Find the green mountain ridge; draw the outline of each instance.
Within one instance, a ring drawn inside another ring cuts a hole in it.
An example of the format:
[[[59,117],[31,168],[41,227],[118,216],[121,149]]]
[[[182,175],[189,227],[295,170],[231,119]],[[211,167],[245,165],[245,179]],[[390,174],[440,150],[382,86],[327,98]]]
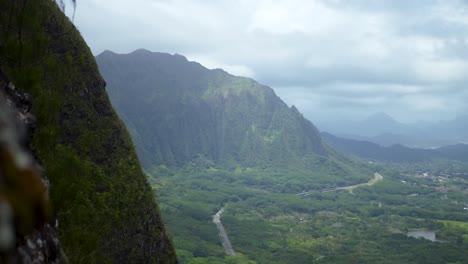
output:
[[[321,135],[325,142],[342,152],[351,155],[364,159],[386,162],[427,162],[441,159],[463,161],[467,162],[468,145],[462,144],[450,145],[433,149],[428,149],[412,148],[397,144],[392,146],[382,146],[372,142],[360,140],[349,139],[336,136],[326,132],[322,132]]]
[[[50,179],[50,198],[59,224],[58,231],[62,248],[70,263],[177,263],[171,240],[166,233],[155,199],[155,195],[142,171],[129,135],[123,123],[112,108],[105,90],[105,83],[99,73],[95,60],[86,44],[74,26],[62,12],[54,1],[44,0],[32,1],[22,0],[18,1],[0,1],[0,67],[20,91],[28,93],[32,101],[32,113],[37,117],[37,126],[33,133],[30,147],[36,157],[40,160]]]
[[[294,163],[300,166],[310,167],[309,161],[320,157],[339,156],[321,140],[317,128],[301,114],[293,105],[290,109],[269,87],[260,84],[251,79],[231,75],[221,69],[209,70],[195,62],[189,62],[184,56],[152,52],[141,49],[128,54],[118,54],[106,51],[96,57],[100,70],[107,82],[107,88],[111,101],[131,131],[140,159],[147,170],[159,165],[182,166],[192,162],[212,162],[228,167],[240,164],[246,167],[259,165],[263,166],[282,165]]]

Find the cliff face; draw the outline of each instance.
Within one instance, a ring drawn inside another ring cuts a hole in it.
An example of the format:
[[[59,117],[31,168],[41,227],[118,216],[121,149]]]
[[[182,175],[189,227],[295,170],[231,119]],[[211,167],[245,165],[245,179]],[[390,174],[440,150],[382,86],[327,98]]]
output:
[[[78,32],[53,1],[46,0],[30,1],[25,0],[15,1],[0,1],[0,19],[8,22],[0,24],[0,65],[19,90],[31,94],[32,110],[37,120],[37,125],[31,137],[30,147],[49,175],[50,185],[50,200],[59,223],[58,231],[65,254],[72,263],[82,262],[143,263],[176,263],[176,258],[172,244],[165,231],[153,194],[140,167],[128,133],[111,106],[104,88],[105,84],[98,71],[94,58]]]
[[[289,108],[274,92],[271,88],[264,86],[251,79],[233,76],[222,70],[209,70],[195,62],[189,62],[184,56],[152,52],[145,50],[138,50],[128,54],[117,54],[107,51],[96,57],[101,71],[108,84],[107,88],[112,102],[130,129],[145,169],[160,165],[182,166],[190,162],[203,160],[230,166],[240,164],[244,166],[267,166],[299,163],[311,156],[328,156],[330,152],[321,139],[315,126],[301,115],[295,107]]]

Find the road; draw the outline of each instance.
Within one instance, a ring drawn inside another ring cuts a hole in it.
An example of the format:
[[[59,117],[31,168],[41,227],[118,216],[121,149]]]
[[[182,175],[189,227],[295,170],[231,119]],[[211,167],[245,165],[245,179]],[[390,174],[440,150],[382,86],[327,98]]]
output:
[[[339,190],[348,190],[352,192],[353,189],[364,186],[370,186],[378,182],[383,179],[383,176],[376,172],[375,174],[374,172],[374,178],[370,180],[369,181],[369,182],[353,185],[340,187],[326,189],[320,190],[318,191],[323,193],[327,192],[331,192]],[[297,196],[304,197],[309,195],[314,191],[310,191],[308,192],[304,192],[296,194]]]
[[[225,208],[221,208],[213,217],[213,222],[216,226],[218,230],[219,236],[221,239],[222,245],[227,255],[235,255],[235,252],[231,244],[223,226],[220,219],[222,214]]]
[[[378,173],[374,173],[374,178],[369,181],[370,182],[364,183],[348,186],[342,187],[338,187],[337,190],[352,190],[359,187],[366,186],[371,186],[383,179],[383,176]]]
[[[225,208],[221,208],[213,217],[213,221],[218,229],[218,233],[222,243],[222,245],[227,255],[234,255],[236,254],[233,248],[225,230],[221,222],[221,216]],[[356,188],[364,186],[370,186],[382,180],[383,176],[378,173],[374,173],[374,178],[365,183],[353,185],[327,189],[319,190],[321,192],[331,192],[339,190],[347,190],[351,191]],[[310,195],[313,191],[303,192],[295,195],[302,197]]]

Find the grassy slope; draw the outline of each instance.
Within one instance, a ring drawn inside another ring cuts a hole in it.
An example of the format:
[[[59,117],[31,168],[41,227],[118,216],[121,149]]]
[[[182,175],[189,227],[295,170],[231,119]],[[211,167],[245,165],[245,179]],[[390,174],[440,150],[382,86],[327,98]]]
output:
[[[33,110],[38,120],[38,126],[33,137],[33,147],[48,173],[51,183],[51,198],[60,224],[60,236],[66,253],[71,263],[84,262],[146,263],[150,262],[167,263],[176,262],[172,244],[166,234],[155,202],[155,198],[142,172],[128,133],[111,106],[104,88],[105,84],[100,75],[91,52],[73,25],[60,11],[54,2],[49,0],[31,1],[0,1],[0,65],[19,88],[31,94],[33,98]]]

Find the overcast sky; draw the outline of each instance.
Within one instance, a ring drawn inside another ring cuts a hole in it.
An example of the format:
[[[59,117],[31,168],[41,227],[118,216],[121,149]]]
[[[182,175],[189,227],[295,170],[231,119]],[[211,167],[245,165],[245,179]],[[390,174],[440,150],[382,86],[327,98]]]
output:
[[[222,68],[235,75],[251,77],[263,84],[270,86],[289,105],[293,104],[312,121],[346,119],[361,119],[373,113],[383,111],[402,121],[451,119],[456,115],[468,114],[468,1],[453,0],[391,0],[236,0],[78,0],[74,22],[80,31],[95,55],[107,49],[119,53],[127,53],[139,48],[155,51],[181,54],[210,68]]]

